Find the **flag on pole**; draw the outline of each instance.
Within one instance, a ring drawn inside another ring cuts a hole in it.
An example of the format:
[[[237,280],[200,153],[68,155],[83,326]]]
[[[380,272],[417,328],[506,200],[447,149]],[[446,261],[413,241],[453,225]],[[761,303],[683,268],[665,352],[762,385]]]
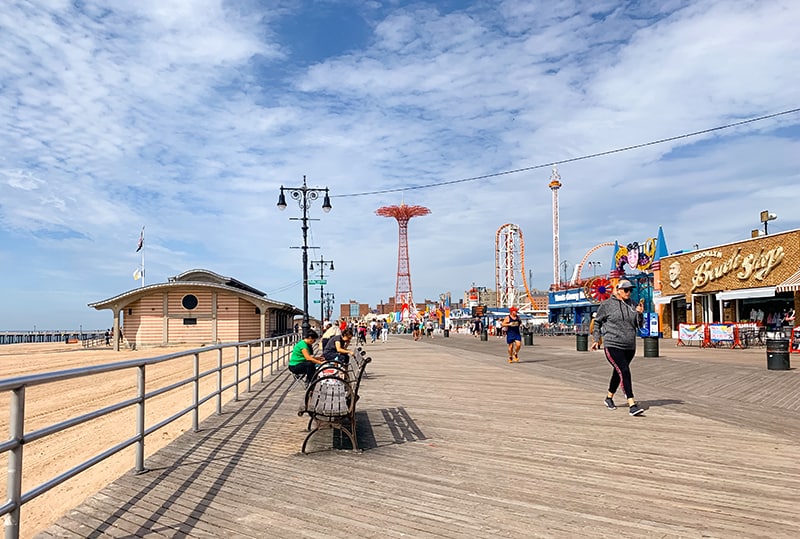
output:
[[[137,268],[133,273],[133,278],[134,280],[138,280],[142,278],[143,274],[141,268]]]
[[[144,227],[143,227],[139,238],[137,247],[136,252],[138,252],[143,248],[144,238]]]

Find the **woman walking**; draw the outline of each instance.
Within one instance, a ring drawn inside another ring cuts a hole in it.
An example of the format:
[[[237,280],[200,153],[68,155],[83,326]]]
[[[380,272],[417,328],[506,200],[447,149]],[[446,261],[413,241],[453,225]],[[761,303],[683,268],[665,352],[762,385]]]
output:
[[[612,410],[616,409],[613,397],[621,382],[629,407],[629,415],[634,416],[642,414],[644,410],[636,404],[633,393],[630,366],[635,354],[638,328],[642,328],[644,305],[642,300],[635,307],[630,299],[633,286],[629,280],[621,279],[617,285],[613,296],[600,304],[594,320],[594,324],[592,350],[598,350],[602,338],[606,358],[613,368],[607,395],[604,402],[608,409]]]

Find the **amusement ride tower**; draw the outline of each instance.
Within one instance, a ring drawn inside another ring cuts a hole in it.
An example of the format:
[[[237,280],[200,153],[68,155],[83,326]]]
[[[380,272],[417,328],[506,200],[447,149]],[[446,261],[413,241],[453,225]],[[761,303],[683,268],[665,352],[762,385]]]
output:
[[[558,189],[561,187],[560,176],[555,165],[550,179],[549,187],[552,191],[553,228],[553,284],[559,284],[559,267],[560,263],[559,242],[559,225],[558,202]]]
[[[511,306],[534,308],[533,299],[530,292],[526,278],[524,259],[524,242],[522,230],[518,225],[508,223],[501,226],[496,232],[496,283],[497,305],[501,307],[513,307]],[[523,287],[522,291],[517,287],[516,277],[521,275]],[[527,307],[523,302],[525,298],[528,302]]]
[[[426,207],[401,203],[399,206],[385,206],[378,209],[375,213],[380,216],[393,218],[397,220],[399,228],[398,263],[397,270],[396,289],[393,309],[394,313],[399,310],[404,311],[403,306],[408,305],[409,312],[403,312],[404,319],[408,314],[414,308],[409,261],[407,228],[410,219],[430,214],[430,210]]]

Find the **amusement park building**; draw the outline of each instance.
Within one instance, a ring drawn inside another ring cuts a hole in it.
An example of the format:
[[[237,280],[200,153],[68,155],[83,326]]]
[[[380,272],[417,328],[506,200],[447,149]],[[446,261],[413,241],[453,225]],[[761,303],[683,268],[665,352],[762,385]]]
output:
[[[655,303],[662,308],[662,332],[665,337],[677,337],[679,324],[691,324],[725,322],[752,322],[769,330],[778,330],[782,327],[798,325],[794,314],[800,305],[800,229],[761,236],[741,241],[667,256],[661,260],[660,293],[655,298]]]
[[[172,344],[234,342],[252,340],[289,333],[293,328],[293,317],[303,311],[289,304],[269,300],[264,293],[235,279],[222,276],[208,270],[194,269],[168,279],[167,283],[158,283],[128,291],[111,298],[88,305],[98,310],[110,309],[113,313],[113,343],[118,350],[120,333],[130,346],[162,346]]]
[[[647,321],[655,320],[651,333],[658,333],[657,324],[657,306],[653,298],[658,294],[658,275],[662,259],[668,253],[663,231],[659,226],[657,235],[642,242],[633,242],[622,245],[618,242],[601,244],[597,246],[613,246],[611,265],[612,269],[608,275],[601,275],[586,279],[582,279],[578,270],[570,283],[556,283],[551,286],[548,303],[549,319],[550,323],[574,326],[580,330],[586,331],[593,312],[597,310],[599,303],[610,297],[613,287],[620,278],[625,278],[635,285],[630,299],[635,302],[644,301]],[[648,323],[648,334],[651,327]]]

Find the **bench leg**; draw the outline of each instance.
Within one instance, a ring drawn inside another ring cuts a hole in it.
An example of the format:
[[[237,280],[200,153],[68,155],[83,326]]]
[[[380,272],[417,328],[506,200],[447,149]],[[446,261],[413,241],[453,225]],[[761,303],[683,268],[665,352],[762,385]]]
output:
[[[318,423],[316,427],[308,433],[301,447],[301,453],[305,454],[307,444],[311,437],[317,432],[323,429],[339,430],[345,434],[349,439],[353,447],[353,451],[359,452],[356,437],[355,422],[354,417],[351,421],[351,428],[349,429],[340,423]]]
[[[308,433],[302,445],[301,452],[301,453],[305,454],[306,452],[306,447],[309,440],[313,434],[317,432],[320,428],[319,426]]]

